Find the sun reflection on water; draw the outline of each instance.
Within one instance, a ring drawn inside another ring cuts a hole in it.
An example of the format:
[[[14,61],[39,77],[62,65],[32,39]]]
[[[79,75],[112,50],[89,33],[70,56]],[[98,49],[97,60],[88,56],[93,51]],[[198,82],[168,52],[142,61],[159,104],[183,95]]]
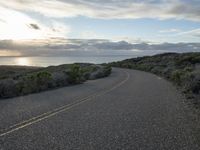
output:
[[[25,66],[30,66],[31,64],[30,60],[28,59],[30,58],[23,57],[19,57],[21,58],[16,58],[15,62],[17,66],[18,65]]]

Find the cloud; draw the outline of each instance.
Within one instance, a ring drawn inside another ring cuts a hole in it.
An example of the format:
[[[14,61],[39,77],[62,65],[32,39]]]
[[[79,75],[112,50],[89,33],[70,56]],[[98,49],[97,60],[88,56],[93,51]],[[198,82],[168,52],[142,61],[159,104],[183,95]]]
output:
[[[0,4],[0,39],[13,39],[17,40],[22,39],[43,39],[51,37],[65,37],[65,39],[70,31],[70,27],[67,25],[57,21],[49,20],[48,21],[48,25],[26,14],[21,11],[15,10],[10,8],[2,7]]]
[[[159,33],[164,33],[162,34],[169,33],[177,33],[182,31],[179,29],[172,28],[170,29],[160,30]]]
[[[0,56],[4,56],[7,54],[8,56],[12,54],[24,56],[78,56],[76,55],[85,56],[96,56],[119,55],[131,55],[129,56],[135,55],[139,56],[146,55],[150,55],[159,53],[170,52],[200,52],[200,43],[169,43],[153,44],[149,44],[144,42],[140,43],[131,43],[124,41],[114,42],[109,40],[103,39],[72,39],[56,38],[52,38],[48,40],[32,40],[18,41],[18,42],[10,40],[0,40]]]
[[[32,0],[27,1],[23,0],[15,0],[13,1],[0,1],[1,6],[20,11],[32,12],[41,14],[48,17],[58,18],[61,17],[66,17],[85,16],[94,18],[111,19],[124,19],[131,18],[129,19],[143,18],[172,19],[182,19],[200,21],[200,5],[199,1],[195,0],[153,0],[122,0],[124,1],[118,0],[100,0],[102,1],[96,0],[42,0],[38,1]]]
[[[40,30],[40,27],[36,24],[29,24],[29,27],[36,30]]]
[[[177,35],[181,35],[184,36],[182,35],[186,36],[199,37],[200,37],[200,28],[196,28],[198,29],[195,29],[188,31],[178,33]]]

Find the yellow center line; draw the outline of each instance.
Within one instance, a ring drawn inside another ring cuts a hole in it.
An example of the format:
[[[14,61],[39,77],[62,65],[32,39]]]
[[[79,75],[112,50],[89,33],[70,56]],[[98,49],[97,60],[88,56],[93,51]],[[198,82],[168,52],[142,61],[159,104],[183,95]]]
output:
[[[11,128],[15,128],[13,127],[18,126],[28,122],[36,119],[41,117],[52,113],[61,109],[63,109],[63,108],[74,104],[76,102],[73,103],[64,105],[64,106],[59,107],[47,112],[43,113],[39,115],[26,120],[16,124],[10,126],[6,129],[3,129],[3,131],[8,130]],[[82,99],[79,99],[79,101],[81,101],[88,98],[97,94],[98,93],[93,93],[95,94],[86,97]]]
[[[53,111],[49,111],[37,116],[32,118],[16,124],[11,126],[6,129],[2,130],[6,132],[4,132],[0,133],[0,137],[5,136],[16,131],[31,125],[46,119],[54,116],[60,113],[68,110],[72,108],[80,105],[85,102],[93,100],[93,98],[98,97],[104,95],[109,92],[110,92],[115,89],[119,87],[125,83],[130,77],[129,73],[128,72],[124,72],[126,73],[126,78],[122,81],[111,88],[103,91],[92,94],[84,98],[80,99],[73,103],[62,106],[52,110]]]

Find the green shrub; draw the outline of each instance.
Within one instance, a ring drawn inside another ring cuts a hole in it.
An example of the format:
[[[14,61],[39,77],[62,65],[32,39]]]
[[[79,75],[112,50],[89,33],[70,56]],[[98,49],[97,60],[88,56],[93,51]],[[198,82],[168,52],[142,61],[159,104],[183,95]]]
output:
[[[193,64],[200,63],[200,55],[197,56],[193,58],[192,57],[192,62]]]
[[[106,76],[110,75],[112,70],[111,66],[108,65],[103,67],[103,71],[105,75]]]
[[[0,82],[0,98],[6,98],[10,97],[17,96],[17,93],[15,85],[15,81],[11,79],[6,79]]]
[[[66,72],[67,74],[68,76],[69,74],[69,82],[73,84],[80,83],[81,83],[82,71],[80,65],[76,64],[74,64],[70,66],[70,70]]]
[[[115,64],[110,66],[114,67],[118,67],[132,69],[133,68],[133,64],[132,64],[129,62],[122,62],[124,63],[116,62],[118,63],[113,63]]]
[[[30,94],[28,93],[33,93],[49,89],[50,87],[51,89],[51,82],[52,80],[51,73],[50,73],[46,71],[42,71],[40,72],[34,73],[26,76],[21,79],[17,84],[17,86],[16,84],[18,90],[21,95]]]
[[[31,94],[29,93],[34,93],[50,89],[57,87],[60,87],[65,86],[71,84],[75,84],[80,83],[88,79],[90,79],[91,74],[93,74],[94,79],[104,77],[109,75],[111,71],[111,67],[102,67],[101,65],[85,64],[75,64],[71,65],[68,65],[52,66],[45,68],[40,68],[25,72],[16,72],[14,76],[6,76],[6,79],[0,77],[0,98],[5,98],[17,96]]]
[[[192,71],[186,80],[187,82],[186,81],[187,84],[186,89],[191,91],[191,92],[195,94],[199,94],[200,92],[200,72],[198,71],[194,71],[193,73]]]
[[[175,82],[176,84],[180,85],[181,84],[181,80],[185,73],[184,71],[180,70],[176,70],[172,72],[171,80]]]
[[[48,72],[44,71],[42,72],[38,72],[36,75],[37,84],[40,85],[44,85],[48,84],[51,79],[51,74]]]
[[[81,73],[83,80],[88,80],[90,76],[91,73],[96,71],[100,68],[95,65],[89,65],[91,66],[84,67],[81,69]]]

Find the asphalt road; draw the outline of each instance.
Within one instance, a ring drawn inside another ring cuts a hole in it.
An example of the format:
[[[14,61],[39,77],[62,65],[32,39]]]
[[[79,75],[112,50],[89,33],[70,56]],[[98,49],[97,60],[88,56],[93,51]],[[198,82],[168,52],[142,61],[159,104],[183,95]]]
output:
[[[0,101],[0,150],[69,150],[105,150],[109,149],[114,150],[196,150],[200,149],[198,146],[197,141],[193,133],[194,122],[190,117],[188,109],[183,102],[183,98],[179,92],[168,82],[163,79],[148,73],[138,71],[121,69],[113,69],[113,73],[109,77],[93,81],[89,81],[83,84],[30,95],[11,99],[4,100]]]

